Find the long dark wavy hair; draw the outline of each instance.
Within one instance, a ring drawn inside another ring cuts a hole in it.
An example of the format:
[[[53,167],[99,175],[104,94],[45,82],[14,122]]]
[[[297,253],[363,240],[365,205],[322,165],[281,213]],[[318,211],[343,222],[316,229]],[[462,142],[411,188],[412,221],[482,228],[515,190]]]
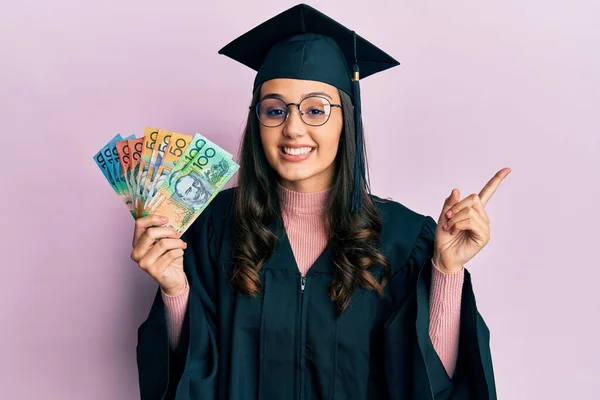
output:
[[[336,159],[333,187],[326,206],[326,224],[329,242],[333,255],[333,280],[330,286],[330,295],[339,315],[348,307],[354,290],[357,286],[376,291],[380,296],[390,277],[391,268],[387,259],[379,252],[381,225],[381,217],[368,192],[367,182],[363,182],[363,210],[355,215],[351,213],[350,201],[354,178],[354,159],[357,151],[362,151],[366,159],[366,149],[356,149],[352,100],[346,93],[339,90],[344,122]],[[281,215],[280,206],[277,190],[277,173],[268,163],[262,147],[257,115],[250,110],[239,153],[239,164],[238,185],[235,191],[235,218],[236,224],[235,243],[233,255],[234,269],[232,284],[240,292],[253,296],[261,292],[260,270],[272,254],[277,242],[277,235],[268,226]],[[260,98],[260,86],[255,92],[250,106],[255,106]],[[374,274],[373,270],[377,265],[384,268],[384,274]]]

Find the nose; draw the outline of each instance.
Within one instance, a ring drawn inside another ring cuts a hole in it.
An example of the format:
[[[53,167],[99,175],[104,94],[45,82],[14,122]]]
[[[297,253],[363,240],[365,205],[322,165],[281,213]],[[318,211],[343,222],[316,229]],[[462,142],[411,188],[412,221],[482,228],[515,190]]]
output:
[[[297,106],[293,104],[288,106],[289,113],[283,127],[283,134],[291,138],[295,138],[304,135],[306,127],[304,123],[301,118],[300,112]]]

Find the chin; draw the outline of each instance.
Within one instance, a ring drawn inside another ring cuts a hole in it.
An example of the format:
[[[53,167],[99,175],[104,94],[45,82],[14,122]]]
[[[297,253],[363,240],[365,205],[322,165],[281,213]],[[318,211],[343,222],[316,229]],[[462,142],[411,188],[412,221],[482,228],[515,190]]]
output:
[[[328,166],[314,160],[310,160],[313,162],[297,163],[290,163],[277,157],[274,157],[268,161],[270,165],[275,171],[280,179],[289,182],[304,182],[315,179],[320,180],[325,178],[325,176],[329,174],[329,169],[333,167],[333,162]]]
[[[306,171],[291,171],[287,168],[277,169],[276,171],[279,177],[284,180],[291,182],[297,182],[307,180],[319,174],[315,170],[314,172]]]

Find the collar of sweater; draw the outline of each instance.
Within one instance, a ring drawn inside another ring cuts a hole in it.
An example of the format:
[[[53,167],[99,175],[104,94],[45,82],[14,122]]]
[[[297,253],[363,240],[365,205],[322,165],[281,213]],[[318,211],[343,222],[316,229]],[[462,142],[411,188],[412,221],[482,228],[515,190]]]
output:
[[[284,212],[298,214],[309,214],[320,215],[324,212],[329,194],[331,193],[332,187],[320,191],[305,193],[293,191],[284,187],[278,183],[277,186],[281,207]]]

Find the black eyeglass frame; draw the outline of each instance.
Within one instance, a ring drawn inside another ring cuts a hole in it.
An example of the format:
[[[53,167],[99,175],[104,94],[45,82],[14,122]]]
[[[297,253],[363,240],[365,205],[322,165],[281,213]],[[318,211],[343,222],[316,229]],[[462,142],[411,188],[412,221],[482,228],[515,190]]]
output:
[[[286,122],[291,112],[287,112],[284,120],[280,124],[276,125],[267,125],[262,122],[258,113],[258,105],[263,101],[269,99],[275,99],[280,100],[288,109],[292,104],[298,111],[301,119],[303,123],[309,126],[316,127],[325,125],[330,119],[331,114],[330,112],[326,119],[323,123],[316,125],[307,123],[302,116],[304,115],[300,109],[300,104],[307,99],[312,98],[319,98],[323,99],[328,102],[331,108],[342,108],[341,104],[336,104],[332,103],[329,99],[323,96],[310,96],[305,98],[299,103],[286,103],[281,99],[274,97],[268,97],[259,101],[256,106],[250,106],[249,109],[255,111],[256,116],[260,124],[266,127],[272,128],[281,126]]]

